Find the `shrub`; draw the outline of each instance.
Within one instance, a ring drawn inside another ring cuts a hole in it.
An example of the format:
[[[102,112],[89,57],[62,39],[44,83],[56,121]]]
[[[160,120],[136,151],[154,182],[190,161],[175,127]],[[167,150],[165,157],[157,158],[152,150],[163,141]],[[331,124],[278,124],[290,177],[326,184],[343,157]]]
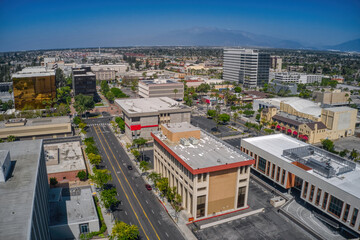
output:
[[[77,175],[77,176],[81,181],[85,181],[87,178],[87,173],[83,170],[81,171],[79,171]]]

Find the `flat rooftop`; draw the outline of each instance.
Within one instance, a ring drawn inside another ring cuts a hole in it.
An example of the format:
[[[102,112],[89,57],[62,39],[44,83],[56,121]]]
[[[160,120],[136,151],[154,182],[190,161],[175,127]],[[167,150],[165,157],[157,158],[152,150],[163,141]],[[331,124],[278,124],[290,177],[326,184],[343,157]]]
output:
[[[0,183],[0,233],[1,239],[28,239],[30,235],[30,228],[35,190],[36,180],[42,147],[42,140],[33,140],[31,141],[20,141],[0,144],[0,150],[6,150],[10,151],[10,156],[11,160],[15,165],[12,175],[6,182]]]
[[[71,123],[70,118],[67,116],[62,116],[58,117],[40,118],[26,119],[25,125],[21,126],[38,126],[47,125],[58,124],[62,124]],[[5,128],[5,121],[1,121],[0,124],[0,128]],[[10,128],[8,125],[7,128]],[[15,125],[14,127],[16,127]]]
[[[159,132],[153,134],[161,140],[178,156],[187,164],[193,169],[199,169],[211,167],[224,165],[244,161],[252,160],[253,158],[243,153],[238,149],[223,141],[201,130],[199,143],[194,145],[194,144],[189,143],[189,145],[185,146],[180,143],[177,144],[169,141],[164,135]]]
[[[191,110],[190,108],[168,97],[159,97],[155,98],[150,98],[130,99],[122,100],[118,99],[114,101],[121,107],[121,109],[129,114],[144,113],[156,113],[162,111],[178,110],[183,109]]]
[[[336,107],[324,108],[324,110],[328,110],[334,112],[343,112],[352,111],[356,110],[356,109],[344,106],[340,107]]]
[[[299,112],[300,112],[315,116],[316,117],[320,117],[321,115],[321,111],[322,109],[319,104],[317,104],[309,100],[304,99],[296,97],[292,98],[289,98],[282,101],[287,104],[288,104],[293,107],[293,108]]]
[[[49,194],[51,201],[49,201],[50,213],[50,226],[61,225],[67,225],[86,222],[93,221],[98,221],[98,218],[94,203],[92,196],[92,192],[89,186],[88,187],[80,188],[62,189],[61,192],[55,188],[49,190]],[[55,195],[62,193],[61,201],[55,201],[60,198]]]
[[[148,85],[152,85],[165,84],[184,84],[175,80],[169,79],[155,79],[153,80],[143,80],[138,82],[141,83]]]
[[[24,68],[23,70],[12,75],[12,78],[17,78],[30,77],[34,77],[51,76],[55,76],[55,70],[51,69],[47,69],[46,67],[26,67],[28,68]]]
[[[196,127],[191,124],[187,122],[180,122],[182,123],[177,123],[163,124],[162,127],[167,128],[169,131],[174,132],[180,132],[193,131],[200,130],[200,128]]]
[[[307,172],[326,182],[339,188],[359,198],[360,198],[360,188],[357,186],[360,181],[360,166],[357,164],[313,146],[283,134],[276,134],[272,135],[264,136],[242,139],[242,142],[247,142],[268,153],[286,162],[290,163],[297,161],[313,168]],[[294,155],[290,155],[292,151]]]
[[[65,143],[48,144],[44,145],[44,149],[46,164],[47,174],[54,173],[85,170],[86,168],[82,152],[80,145],[80,142],[67,142]],[[57,164],[52,162],[52,160],[56,159],[58,158]]]

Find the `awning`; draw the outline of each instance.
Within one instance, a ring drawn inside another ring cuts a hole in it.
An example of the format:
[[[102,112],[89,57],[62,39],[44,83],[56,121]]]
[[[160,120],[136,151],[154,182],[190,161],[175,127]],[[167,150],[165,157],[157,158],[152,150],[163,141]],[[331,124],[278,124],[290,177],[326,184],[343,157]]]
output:
[[[298,135],[298,133],[299,132],[295,131],[294,130],[293,135],[297,136],[295,135]]]
[[[286,128],[284,127],[282,127],[282,130],[286,130]]]
[[[290,129],[287,130],[288,133],[292,133],[292,130]]]
[[[302,138],[305,140],[308,140],[308,136],[304,135]]]
[[[278,124],[276,128],[279,129],[282,127],[279,125]]]
[[[299,138],[303,138],[303,135],[301,134],[300,133]]]

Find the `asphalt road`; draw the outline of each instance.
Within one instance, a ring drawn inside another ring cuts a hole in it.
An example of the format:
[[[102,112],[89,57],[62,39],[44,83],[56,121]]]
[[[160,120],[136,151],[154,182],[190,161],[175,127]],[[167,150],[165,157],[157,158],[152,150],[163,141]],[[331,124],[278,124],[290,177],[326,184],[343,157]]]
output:
[[[93,137],[98,148],[103,161],[102,166],[110,170],[113,179],[112,184],[116,187],[118,194],[118,199],[122,202],[114,213],[115,219],[131,224],[138,225],[140,233],[140,239],[184,239],[176,226],[156,197],[152,191],[147,191],[145,187],[145,183],[135,168],[128,170],[127,166],[132,164],[129,158],[110,129],[108,125],[102,125],[102,123],[106,123],[104,118],[103,122],[99,121],[87,121],[90,126],[87,128],[88,136]]]

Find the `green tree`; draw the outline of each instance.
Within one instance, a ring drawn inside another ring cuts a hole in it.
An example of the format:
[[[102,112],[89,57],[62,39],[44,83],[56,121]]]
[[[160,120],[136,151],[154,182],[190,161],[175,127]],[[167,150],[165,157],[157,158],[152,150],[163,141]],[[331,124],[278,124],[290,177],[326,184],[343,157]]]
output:
[[[242,90],[241,87],[238,86],[234,88],[234,91],[237,93],[241,93]]]
[[[113,102],[115,98],[114,94],[110,91],[106,93],[106,98],[112,103]]]
[[[175,100],[176,98],[176,94],[178,93],[178,89],[173,89],[173,91],[175,95]]]
[[[98,150],[97,147],[92,144],[88,144],[85,149],[86,154],[89,155],[90,153],[97,154],[98,154]]]
[[[346,156],[349,152],[349,150],[345,149],[341,151],[340,150],[339,155],[342,157],[346,157]]]
[[[85,181],[87,178],[87,174],[83,169],[81,172],[80,170],[77,174],[77,176],[81,181]]]
[[[66,85],[66,80],[63,72],[62,69],[58,68],[57,68],[55,72],[55,78],[56,88],[58,88],[65,87]]]
[[[166,196],[167,191],[169,183],[168,185],[168,179],[166,178],[162,178],[158,180],[156,184],[156,186],[159,190],[161,193],[161,194],[163,197]]]
[[[84,144],[86,145],[95,144],[95,142],[93,138],[94,137],[89,137],[84,139]]]
[[[92,153],[89,153],[88,156],[89,160],[92,165],[98,165],[100,164],[102,160],[100,155]]]
[[[103,188],[105,184],[112,180],[112,177],[109,170],[105,169],[98,169],[94,167],[93,170],[93,174],[91,175],[89,175],[89,179],[99,188]]]
[[[350,159],[354,160],[355,159],[360,155],[358,154],[357,150],[353,149],[350,153]]]
[[[83,130],[84,130],[85,127],[86,129],[87,124],[82,122],[79,124],[79,128]]]
[[[7,138],[7,142],[12,142],[16,140],[16,137],[12,135],[9,135]]]
[[[229,115],[225,113],[221,114],[219,114],[218,119],[219,117],[219,121],[220,121],[224,124],[229,121],[230,121],[230,115]]]
[[[146,142],[147,144],[147,140],[141,137],[133,140],[133,145],[137,146],[138,150],[142,149],[141,154],[143,157],[143,147],[144,149]]]
[[[73,123],[77,125],[79,125],[81,122],[81,118],[77,116],[76,115],[73,119]]]
[[[182,204],[182,198],[180,194],[176,193],[175,196],[175,200],[174,198],[173,204],[175,212],[175,218],[177,222],[178,220],[179,213],[182,209],[181,202]]]
[[[140,155],[141,155],[139,151],[135,149],[132,149],[131,152],[138,161],[140,157]]]
[[[333,152],[334,150],[334,143],[329,139],[324,139],[326,140],[322,140],[321,142],[324,149],[328,151]]]
[[[117,193],[115,188],[110,188],[112,189],[105,189],[101,191],[100,196],[105,208],[111,211],[112,208],[116,206],[119,202],[116,198]]]
[[[256,111],[246,110],[242,113],[246,114],[244,115],[248,117],[252,116],[253,116],[253,115],[255,112]]]
[[[209,109],[207,112],[208,117],[212,118],[216,117],[216,110]]]
[[[133,240],[138,239],[139,233],[138,227],[134,225],[129,225],[121,221],[116,221],[115,225],[113,227],[110,239],[113,240]]]
[[[100,85],[102,94],[105,96],[110,90],[109,86],[107,81],[101,81]]]
[[[156,186],[158,181],[161,179],[161,175],[160,174],[155,172],[151,172],[148,177],[154,182],[155,186]]]
[[[51,177],[50,180],[50,185],[53,186],[57,185],[58,183],[57,178],[55,177]]]
[[[74,107],[78,114],[82,115],[86,110],[90,110],[94,108],[95,107],[95,103],[92,96],[89,96],[80,94],[76,96],[75,97]]]
[[[141,161],[140,164],[140,169],[144,172],[148,171],[150,169],[149,164],[149,163],[145,161]]]
[[[125,124],[124,120],[120,117],[116,117],[115,120],[115,121],[118,125],[118,126],[123,133],[125,130]]]

